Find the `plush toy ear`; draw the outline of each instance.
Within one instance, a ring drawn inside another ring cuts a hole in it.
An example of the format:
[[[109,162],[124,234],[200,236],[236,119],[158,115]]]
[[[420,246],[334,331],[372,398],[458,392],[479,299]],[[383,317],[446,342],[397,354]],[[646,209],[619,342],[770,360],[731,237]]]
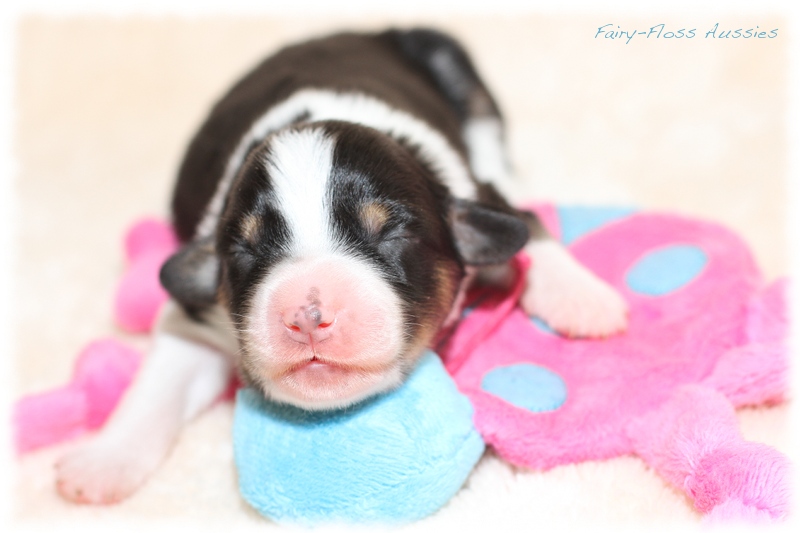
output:
[[[466,264],[477,266],[499,264],[508,260],[525,245],[529,237],[527,225],[520,219],[510,214],[504,213],[477,203],[460,199],[453,199],[450,210],[450,221],[457,251]]]
[[[219,259],[215,252],[213,239],[209,237],[189,243],[183,247],[164,263],[160,272],[160,280],[162,285],[170,294],[174,298],[186,307],[205,307],[216,303],[219,273]]]

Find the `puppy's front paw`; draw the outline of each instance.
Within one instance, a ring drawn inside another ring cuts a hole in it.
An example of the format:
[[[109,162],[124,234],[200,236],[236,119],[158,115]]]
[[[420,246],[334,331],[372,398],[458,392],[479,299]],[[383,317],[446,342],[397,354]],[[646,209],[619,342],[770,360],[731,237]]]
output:
[[[558,243],[551,241],[530,243],[526,250],[532,258],[532,265],[527,276],[527,286],[521,300],[522,307],[528,314],[537,316],[558,332],[570,337],[604,337],[623,332],[627,327],[628,305],[618,292],[578,262]]]
[[[144,482],[149,474],[157,467],[161,457],[151,452],[141,452],[130,448],[134,443],[123,445],[115,445],[96,439],[69,453],[56,463],[56,487],[61,496],[76,503],[89,504],[110,504],[117,503],[134,493]]]

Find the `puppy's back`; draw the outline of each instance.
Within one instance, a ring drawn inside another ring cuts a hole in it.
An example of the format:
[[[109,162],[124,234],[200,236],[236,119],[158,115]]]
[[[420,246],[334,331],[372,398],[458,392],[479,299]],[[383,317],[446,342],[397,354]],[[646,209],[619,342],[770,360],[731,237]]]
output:
[[[389,31],[379,34],[339,34],[287,47],[265,60],[232,87],[214,107],[189,146],[179,171],[172,204],[174,223],[180,238],[184,242],[191,239],[237,145],[253,124],[270,109],[302,89],[320,89],[338,93],[358,93],[370,96],[424,121],[444,135],[451,146],[463,154],[464,149],[458,113],[437,86],[436,81],[427,70],[404,51],[400,32]],[[294,121],[304,120],[303,109],[298,109]]]

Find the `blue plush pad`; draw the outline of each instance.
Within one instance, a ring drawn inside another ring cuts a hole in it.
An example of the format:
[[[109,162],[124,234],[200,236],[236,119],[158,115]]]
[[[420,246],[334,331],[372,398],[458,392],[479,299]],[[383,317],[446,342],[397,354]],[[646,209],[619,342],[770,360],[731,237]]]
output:
[[[472,424],[473,409],[468,399],[461,395],[436,354],[427,352],[405,384],[396,390],[343,410],[324,412],[310,412],[286,405],[268,402],[255,390],[245,389],[238,391],[234,422],[234,449],[241,494],[260,513],[278,522],[309,526],[325,523],[383,523],[396,524],[420,519],[439,509],[458,491],[484,450],[484,442]]]

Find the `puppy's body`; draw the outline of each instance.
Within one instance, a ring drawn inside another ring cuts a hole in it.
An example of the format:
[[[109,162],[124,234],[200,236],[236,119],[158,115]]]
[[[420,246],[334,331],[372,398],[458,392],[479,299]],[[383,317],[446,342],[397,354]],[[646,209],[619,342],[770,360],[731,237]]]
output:
[[[415,119],[446,140],[448,146],[464,160],[467,151],[461,136],[461,119],[452,111],[444,94],[436,88],[434,79],[401,50],[403,34],[391,32],[379,35],[339,35],[290,47],[267,59],[243,79],[216,105],[190,145],[180,172],[173,200],[174,223],[180,238],[187,241],[194,237],[202,217],[221,180],[231,178],[248,150],[270,133],[292,123],[334,119],[359,123],[367,122],[385,132],[403,127],[403,120]],[[395,116],[374,111],[379,106],[395,112]],[[427,139],[408,139],[417,146]],[[232,162],[232,157],[240,145],[244,148]],[[469,177],[464,168],[463,178]]]
[[[367,35],[343,34],[286,48],[257,67],[218,103],[190,145],[179,174],[173,202],[174,224],[184,246],[162,269],[162,282],[173,298],[160,317],[152,351],[139,378],[106,428],[95,440],[65,458],[59,465],[59,489],[66,498],[92,503],[116,501],[130,494],[163,459],[183,423],[198,414],[222,392],[233,370],[269,397],[315,410],[343,406],[400,384],[442,324],[451,318],[466,284],[480,269],[502,265],[524,245],[534,260],[522,306],[564,332],[577,335],[606,335],[625,328],[625,306],[621,299],[551,240],[533,215],[515,211],[496,190],[507,179],[501,120],[497,107],[462,49],[453,40],[437,32],[418,30]]]

